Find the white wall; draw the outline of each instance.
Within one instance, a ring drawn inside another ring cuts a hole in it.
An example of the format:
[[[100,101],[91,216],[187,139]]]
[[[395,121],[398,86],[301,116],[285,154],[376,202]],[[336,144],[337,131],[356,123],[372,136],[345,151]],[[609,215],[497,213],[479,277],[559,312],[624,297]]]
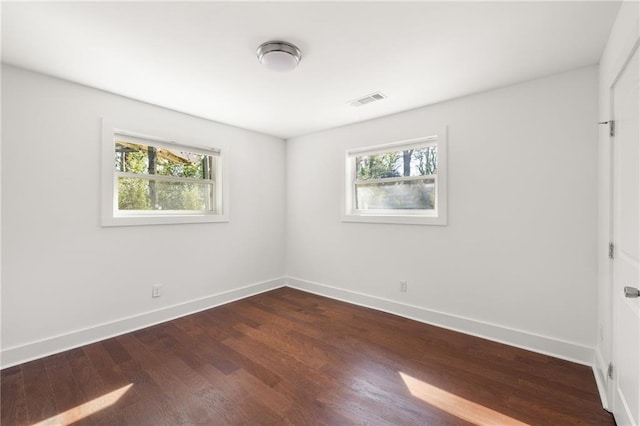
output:
[[[606,367],[612,360],[611,348],[613,331],[612,327],[611,294],[611,273],[607,250],[607,246],[610,239],[610,196],[610,163],[611,159],[610,152],[611,143],[607,126],[601,126],[599,134],[598,157],[598,189],[599,199],[598,222],[598,324],[599,336],[597,346],[597,377],[603,384],[606,380]],[[640,2],[623,2],[619,11],[600,62],[599,71],[599,121],[607,121],[611,118],[610,95],[610,89],[615,79],[640,38]]]
[[[193,117],[50,77],[3,65],[2,72],[2,361],[5,366],[125,331],[283,284],[284,269],[285,143],[279,139]],[[181,133],[213,142],[222,141],[230,148],[230,192],[231,222],[225,223],[104,228],[99,225],[101,116],[139,121],[145,128],[157,128],[156,135]],[[164,295],[158,299],[151,299],[151,284],[164,284]]]
[[[382,118],[292,139],[287,143],[287,271],[294,286],[395,312],[502,341],[590,364],[596,342],[597,285],[596,281],[597,169],[597,70],[595,66]],[[430,129],[448,125],[449,173],[449,226],[430,226],[341,223],[340,216],[345,149],[426,136]],[[408,280],[408,293],[398,292],[398,280]]]
[[[597,67],[591,67],[395,115],[290,140],[286,145],[278,139],[208,121],[4,65],[2,69],[2,357],[6,366],[280,285],[287,274],[291,285],[410,316],[430,322],[587,363],[596,343],[597,251],[595,229],[597,222]],[[103,228],[99,226],[100,116],[136,118],[146,126],[183,131],[204,138],[226,141],[231,148],[231,223]],[[418,137],[443,124],[449,127],[449,225],[445,227],[343,223],[339,221],[345,149]],[[161,299],[150,298],[150,287],[157,282],[166,285]],[[409,281],[409,293],[397,292],[400,279]]]

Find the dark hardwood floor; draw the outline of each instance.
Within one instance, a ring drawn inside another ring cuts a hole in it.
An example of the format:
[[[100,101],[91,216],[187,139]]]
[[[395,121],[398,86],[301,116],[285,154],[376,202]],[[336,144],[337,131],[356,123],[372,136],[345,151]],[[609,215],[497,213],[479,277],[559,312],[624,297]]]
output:
[[[591,369],[580,365],[287,288],[283,288],[169,322],[3,370],[1,374],[1,418],[2,426],[44,424],[157,425],[255,425],[259,424],[330,425],[486,425],[531,424],[539,425],[614,424],[612,416],[602,409]]]

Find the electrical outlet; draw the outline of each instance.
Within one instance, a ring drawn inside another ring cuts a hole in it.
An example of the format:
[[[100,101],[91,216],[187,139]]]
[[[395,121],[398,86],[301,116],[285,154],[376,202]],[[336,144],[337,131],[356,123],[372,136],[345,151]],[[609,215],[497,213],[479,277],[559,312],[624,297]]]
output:
[[[599,324],[599,338],[600,342],[603,342],[604,338],[604,329],[603,324]]]
[[[161,297],[162,295],[162,285],[153,285],[152,288],[152,297],[154,298]]]
[[[407,281],[401,280],[399,283],[399,290],[402,292],[407,292]]]

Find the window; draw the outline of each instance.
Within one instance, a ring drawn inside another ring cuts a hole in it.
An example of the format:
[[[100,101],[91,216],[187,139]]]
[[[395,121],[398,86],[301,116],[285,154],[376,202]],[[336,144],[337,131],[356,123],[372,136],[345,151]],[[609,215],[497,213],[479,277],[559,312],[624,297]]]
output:
[[[229,217],[224,214],[222,163],[222,157],[219,149],[185,145],[155,137],[145,136],[128,131],[110,128],[103,131],[103,170],[104,180],[103,187],[103,211],[102,222],[105,226],[226,221]]]
[[[434,136],[347,151],[346,156],[345,207],[343,221],[389,223],[446,225],[446,135],[444,131]]]

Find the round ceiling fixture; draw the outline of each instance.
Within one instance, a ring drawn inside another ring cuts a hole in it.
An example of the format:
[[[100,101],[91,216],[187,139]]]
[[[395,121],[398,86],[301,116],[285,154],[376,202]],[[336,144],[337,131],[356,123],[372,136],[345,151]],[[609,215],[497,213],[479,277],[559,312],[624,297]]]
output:
[[[270,41],[264,43],[258,47],[257,52],[258,60],[267,68],[273,71],[283,72],[290,71],[296,68],[301,58],[301,52],[296,46],[290,43],[282,41]]]

